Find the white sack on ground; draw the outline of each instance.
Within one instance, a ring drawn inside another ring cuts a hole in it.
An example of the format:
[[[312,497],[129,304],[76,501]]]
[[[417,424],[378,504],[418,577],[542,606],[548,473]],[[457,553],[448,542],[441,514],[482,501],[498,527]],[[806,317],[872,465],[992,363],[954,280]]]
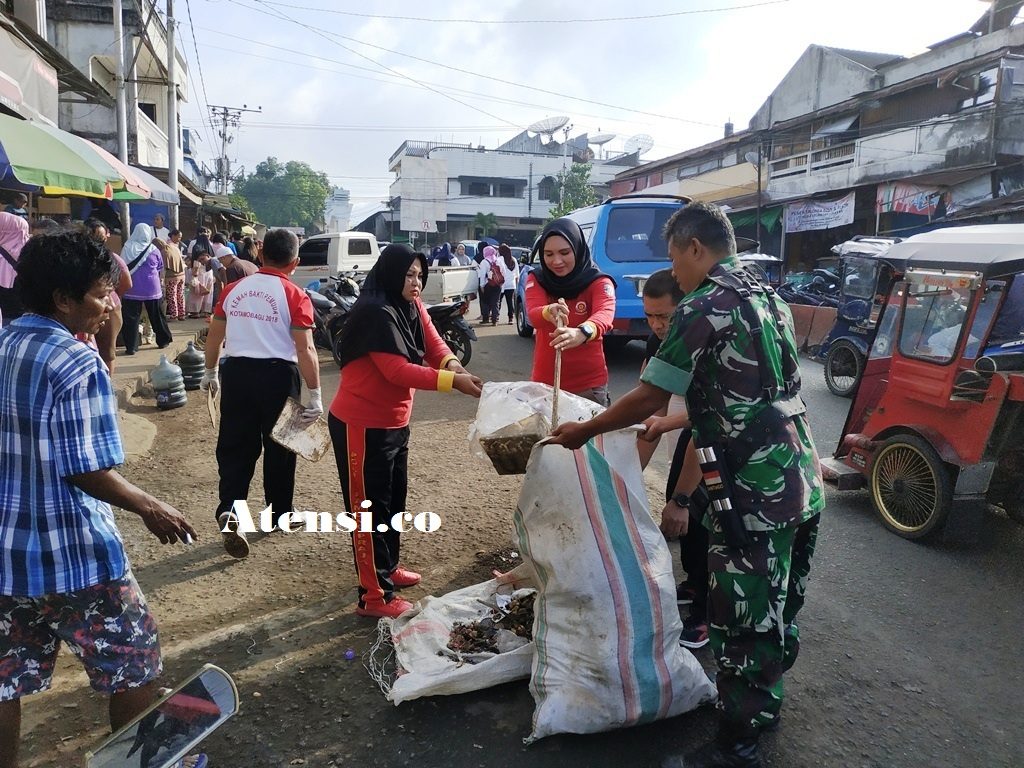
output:
[[[529,677],[534,646],[531,641],[503,653],[475,653],[462,656],[447,648],[453,624],[472,622],[488,616],[496,605],[496,595],[511,595],[519,589],[535,586],[529,579],[529,566],[520,565],[513,573],[519,576],[515,586],[501,586],[494,580],[457,590],[440,597],[428,596],[418,601],[412,609],[396,619],[382,619],[379,626],[385,645],[393,645],[397,665],[396,676],[389,689],[383,684],[389,700],[396,704],[424,696],[457,694],[478,690]],[[379,666],[380,658],[371,661],[371,667]],[[379,670],[370,672],[380,682]]]
[[[715,688],[691,653],[678,645],[682,627],[676,602],[675,583],[668,546],[649,512],[633,432],[623,431],[599,437],[577,452],[557,446],[539,445],[533,450],[514,519],[519,551],[533,568],[538,586],[534,627],[535,649],[530,687],[536,706],[530,741],[559,732],[588,733],[643,723],[680,714],[716,699]]]

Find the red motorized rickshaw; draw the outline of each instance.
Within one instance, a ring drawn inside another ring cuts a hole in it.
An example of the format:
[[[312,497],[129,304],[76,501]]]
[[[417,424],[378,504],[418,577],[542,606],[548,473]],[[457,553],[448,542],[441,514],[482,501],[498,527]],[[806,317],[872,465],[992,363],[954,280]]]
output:
[[[1010,516],[1024,521],[1024,285],[1024,225],[986,225],[936,230],[893,245],[888,255],[907,264],[903,279],[895,285],[881,319],[834,458],[822,461],[825,477],[843,490],[867,484],[880,519],[890,530],[908,539],[924,538],[941,531],[956,501],[979,500],[1003,507]]]

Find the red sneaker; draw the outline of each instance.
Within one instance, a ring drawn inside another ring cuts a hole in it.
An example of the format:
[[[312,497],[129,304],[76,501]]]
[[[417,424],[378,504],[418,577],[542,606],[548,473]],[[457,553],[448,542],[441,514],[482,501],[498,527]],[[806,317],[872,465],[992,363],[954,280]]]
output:
[[[421,575],[405,568],[403,566],[399,566],[391,573],[390,577],[394,585],[400,588],[413,586],[417,584],[421,581]]]
[[[362,616],[378,618],[396,618],[406,611],[414,607],[412,603],[399,597],[394,597],[389,601],[371,601],[366,603],[362,606],[357,605],[356,614]]]

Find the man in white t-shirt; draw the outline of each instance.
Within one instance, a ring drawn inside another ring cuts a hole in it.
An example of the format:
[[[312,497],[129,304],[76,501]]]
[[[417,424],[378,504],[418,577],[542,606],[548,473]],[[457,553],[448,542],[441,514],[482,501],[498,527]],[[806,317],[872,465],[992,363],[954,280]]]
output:
[[[312,336],[313,310],[309,297],[288,278],[298,265],[298,239],[286,229],[270,230],[264,238],[263,269],[226,287],[215,307],[206,344],[206,369],[201,388],[221,392],[221,417],[216,453],[219,472],[219,503],[215,514],[229,556],[242,559],[249,554],[249,546],[232,509],[236,501],[246,500],[256,463],[262,451],[265,503],[273,508],[273,520],[276,528],[283,514],[293,512],[296,455],[273,440],[270,434],[288,398],[300,396],[300,373],[309,391],[309,401],[302,415],[304,421],[313,422],[323,414],[318,360]],[[224,358],[218,369],[218,360],[224,343]]]
[[[166,243],[168,241],[170,230],[165,225],[164,217],[160,214],[156,214],[154,217],[153,230],[154,228],[154,236]]]

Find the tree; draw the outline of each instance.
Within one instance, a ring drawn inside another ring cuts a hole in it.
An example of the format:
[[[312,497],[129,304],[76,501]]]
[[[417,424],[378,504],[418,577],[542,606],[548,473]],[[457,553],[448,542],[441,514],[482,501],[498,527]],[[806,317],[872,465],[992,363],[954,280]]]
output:
[[[598,199],[593,189],[589,183],[592,165],[588,164],[573,163],[569,170],[559,172],[553,187],[552,200],[559,201],[549,212],[551,219],[562,217],[577,209],[597,203]]]
[[[325,173],[314,171],[307,163],[295,161],[280,162],[274,157],[268,157],[266,161],[259,163],[254,172],[235,184],[233,204],[240,204],[244,198],[257,220],[272,226],[302,226],[309,235],[323,229],[326,200],[331,192],[331,186]]]
[[[486,237],[496,232],[498,228],[498,220],[494,213],[487,213],[479,212],[474,216],[473,225],[474,229],[481,231],[482,237]]]
[[[231,193],[229,196],[229,201],[232,206],[240,211],[247,219],[255,221],[259,219],[256,214],[252,209],[248,199],[237,193]]]

